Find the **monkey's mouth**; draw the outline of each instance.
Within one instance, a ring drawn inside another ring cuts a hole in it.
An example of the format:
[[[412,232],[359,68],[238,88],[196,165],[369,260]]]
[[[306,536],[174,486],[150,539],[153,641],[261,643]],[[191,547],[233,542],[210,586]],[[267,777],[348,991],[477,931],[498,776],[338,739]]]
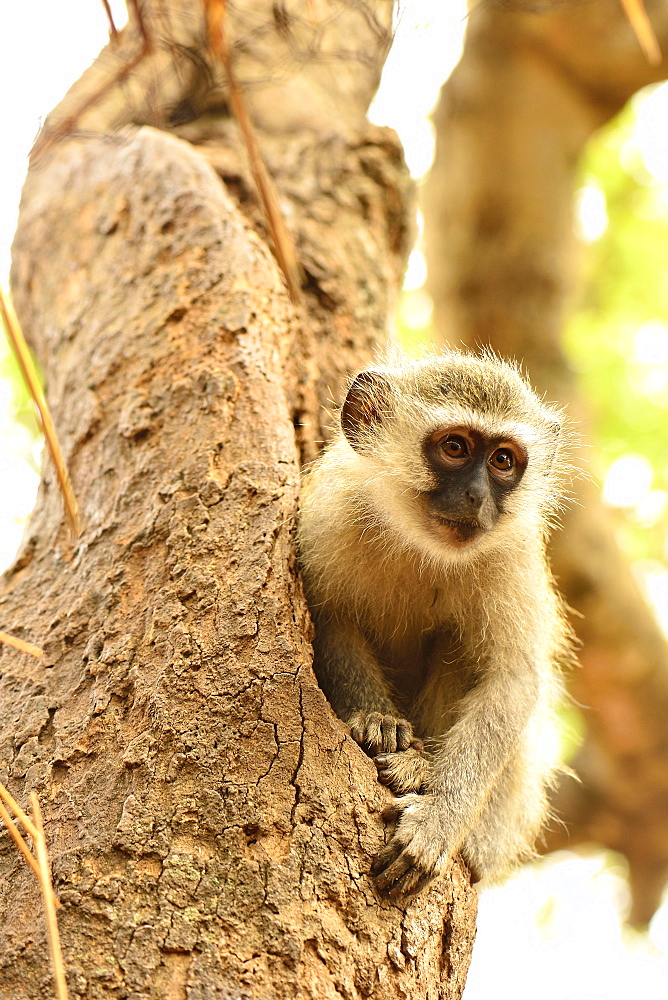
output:
[[[456,543],[463,544],[469,543],[485,531],[484,526],[477,520],[459,520],[447,518],[440,515],[433,515],[434,522],[448,530],[448,541],[455,541]]]

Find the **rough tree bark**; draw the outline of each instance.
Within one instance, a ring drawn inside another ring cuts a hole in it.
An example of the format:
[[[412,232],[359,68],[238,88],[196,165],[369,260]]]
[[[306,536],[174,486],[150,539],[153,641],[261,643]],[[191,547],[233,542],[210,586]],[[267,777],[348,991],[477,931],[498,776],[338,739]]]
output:
[[[47,467],[22,549],[0,589],[2,626],[42,644],[47,654],[39,661],[0,647],[0,778],[24,805],[34,789],[43,801],[65,958],[72,995],[88,998],[460,997],[474,937],[475,894],[459,861],[448,877],[414,900],[381,900],[368,876],[370,860],[384,838],[381,815],[388,794],[377,784],[373,765],[350,739],[316,685],[310,666],[309,625],[291,543],[298,495],[298,443],[309,456],[321,431],[319,400],[346,370],[363,364],[381,339],[407,248],[407,177],[393,133],[365,125],[364,112],[377,82],[393,13],[390,4],[320,4],[303,5],[302,18],[286,23],[269,1],[245,5],[228,23],[243,54],[238,70],[250,80],[253,66],[265,66],[247,93],[306,275],[305,309],[292,308],[262,233],[263,225],[235,126],[228,119],[217,68],[206,61],[198,3],[160,4],[149,26],[155,45],[131,80],[74,117],[75,133],[62,138],[31,165],[14,249],[13,291],[20,318],[44,369],[49,397],[85,521],[82,538],[68,539],[54,477]],[[0,836],[0,994],[17,998],[42,998],[51,990],[39,893],[5,833]],[[72,115],[117,67],[117,57],[107,51],[47,122],[72,134]],[[287,36],[292,57],[305,65],[284,87],[267,60],[282,64]],[[164,127],[171,116],[191,142],[145,123]]]
[[[618,0],[595,0],[585,4],[569,4],[546,14],[507,13],[485,4],[472,7],[464,56],[442,93],[436,116],[437,155],[424,200],[430,280],[438,332],[452,342],[491,346],[525,364],[535,384],[551,398],[564,401],[574,419],[586,422],[586,410],[559,348],[559,335],[572,297],[578,258],[572,226],[572,200],[580,154],[593,132],[608,121],[641,86],[667,77],[667,62],[652,68],[645,59]],[[558,810],[567,823],[549,838],[552,847],[592,840],[622,852],[628,857],[634,899],[633,920],[648,920],[657,905],[668,868],[668,775],[665,734],[668,721],[668,648],[617,547],[612,527],[593,483],[577,482],[578,505],[571,506],[555,539],[553,563],[568,602],[584,616],[573,622],[582,641],[582,669],[572,678],[576,700],[589,706],[589,736],[576,765],[584,783],[564,785]],[[668,52],[668,8],[660,2],[646,4],[664,53]]]

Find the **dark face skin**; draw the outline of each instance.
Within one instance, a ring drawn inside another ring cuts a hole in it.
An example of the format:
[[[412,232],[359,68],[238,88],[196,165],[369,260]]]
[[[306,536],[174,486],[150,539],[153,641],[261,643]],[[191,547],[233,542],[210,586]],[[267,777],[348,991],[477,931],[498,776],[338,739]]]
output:
[[[505,500],[521,481],[527,464],[527,452],[515,441],[506,437],[488,437],[467,427],[449,427],[437,430],[426,439],[424,446],[425,457],[439,484],[436,488],[422,494],[422,502],[434,530],[451,545],[463,547],[494,527],[504,510]]]

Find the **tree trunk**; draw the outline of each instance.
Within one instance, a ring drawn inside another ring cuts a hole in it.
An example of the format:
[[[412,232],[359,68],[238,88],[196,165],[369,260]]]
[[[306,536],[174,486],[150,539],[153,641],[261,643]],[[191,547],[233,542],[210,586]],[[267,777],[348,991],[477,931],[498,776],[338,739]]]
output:
[[[325,5],[309,4],[298,28],[320,38],[320,53],[285,90],[266,68],[286,37],[268,2],[245,5],[244,22],[228,24],[250,64],[256,43],[266,72],[251,94],[256,123],[306,275],[304,308],[294,309],[260,232],[264,227],[237,132],[215,87],[216,67],[205,60],[198,5],[183,2],[147,21],[155,46],[125,88],[100,91],[119,58],[107,50],[46,123],[59,140],[34,161],[25,189],[14,251],[13,291],[20,318],[43,366],[50,403],[69,462],[84,523],[83,537],[69,541],[53,473],[47,467],[20,556],[5,576],[0,597],[3,626],[40,643],[46,652],[40,662],[1,646],[2,779],[24,805],[33,789],[43,802],[69,986],[74,996],[167,1000],[224,998],[460,997],[474,937],[475,895],[462,862],[418,899],[382,899],[369,876],[370,861],[383,842],[387,792],[375,781],[375,769],[333,714],[311,674],[310,628],[292,543],[298,495],[298,447],[311,456],[322,431],[319,402],[384,339],[387,313],[407,251],[407,179],[395,135],[364,123],[387,45],[392,5],[341,5],[339,18]],[[5,833],[0,838],[0,993],[17,998],[43,998],[52,988],[37,886]],[[180,127],[198,146],[140,123],[158,124],[187,103],[193,120]],[[137,49],[136,34],[126,31],[123,46]]]
[[[562,400],[575,420],[586,420],[586,404],[578,396],[558,342],[576,278],[577,249],[572,229],[572,200],[580,154],[594,130],[609,120],[641,86],[666,77],[666,61],[654,68],[647,63],[618,0],[594,0],[541,15],[504,12],[483,4],[472,9],[464,57],[444,89],[436,116],[438,153],[424,200],[431,289],[439,334],[455,343],[490,344],[501,353],[518,359],[548,398]],[[592,483],[577,482],[577,497],[554,541],[553,564],[568,602],[584,616],[573,622],[582,640],[582,669],[572,678],[576,700],[589,706],[589,737],[576,764],[584,783],[563,785],[558,811],[567,824],[550,835],[551,847],[595,839],[629,858],[636,920],[648,920],[658,902],[668,868],[668,789],[665,734],[668,723],[668,648],[617,547],[610,520]],[[668,51],[668,10],[664,4],[648,2],[647,7],[664,53]]]

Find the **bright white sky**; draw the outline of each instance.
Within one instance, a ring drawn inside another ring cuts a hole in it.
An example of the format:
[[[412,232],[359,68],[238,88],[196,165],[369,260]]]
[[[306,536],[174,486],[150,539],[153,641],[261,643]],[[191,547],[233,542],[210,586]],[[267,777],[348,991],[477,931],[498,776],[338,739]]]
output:
[[[15,229],[20,192],[26,169],[28,152],[43,119],[107,41],[107,23],[100,0],[29,0],[0,3],[0,37],[5,43],[0,54],[0,93],[12,96],[3,105],[3,133],[9,138],[0,158],[0,283],[7,288],[12,234]],[[416,176],[427,171],[433,150],[432,129],[426,117],[437,96],[439,86],[459,57],[465,25],[464,0],[410,0],[409,6],[402,5],[397,30],[397,42],[389,58],[385,84],[374,105],[374,120],[397,127],[405,144],[410,167]],[[26,514],[33,506],[38,483],[39,458],[25,429],[14,425],[10,412],[10,386],[0,379],[0,484],[7,484],[0,491],[0,570],[11,562],[21,539]],[[117,25],[123,24],[125,9],[122,0],[111,0]],[[0,336],[0,362],[9,350]]]
[[[3,113],[6,127],[0,164],[0,283],[7,289],[11,242],[16,223],[20,191],[25,174],[28,152],[45,115],[86,67],[107,39],[107,27],[102,4],[96,0],[20,0],[0,3],[0,37],[3,41],[0,57],[0,93],[4,94]],[[35,448],[28,430],[13,423],[10,410],[11,388],[4,379],[0,379],[0,570],[11,562],[20,542],[26,515],[33,508],[38,482],[41,445]],[[8,349],[4,336],[0,335],[0,361],[7,355]]]
[[[668,905],[664,905],[654,919],[649,937],[624,932],[619,920],[626,904],[627,889],[622,872],[605,864],[601,853],[582,858],[563,854],[523,870],[506,886],[483,894],[476,950],[464,1000],[626,1000],[632,995],[652,1000],[666,995],[668,984]],[[0,4],[0,91],[3,95],[3,133],[6,138],[0,161],[0,281],[6,287],[11,242],[27,154],[42,119],[107,40],[107,27],[100,0],[7,0]],[[416,177],[427,171],[432,151],[431,129],[426,117],[436,98],[440,84],[459,57],[465,25],[464,0],[409,0],[403,3],[395,46],[389,58],[383,86],[373,108],[374,119],[397,128],[406,148],[409,165]],[[27,434],[9,420],[9,387],[0,379],[0,570],[11,561],[21,538],[25,516],[35,501],[38,462]],[[584,198],[583,235],[595,239],[607,223],[599,197],[591,193]],[[418,254],[412,263],[410,282],[416,288],[424,268]],[[648,133],[667,135],[664,100],[661,123],[647,124]],[[0,358],[7,349],[0,337]],[[656,171],[666,168],[665,157]]]

